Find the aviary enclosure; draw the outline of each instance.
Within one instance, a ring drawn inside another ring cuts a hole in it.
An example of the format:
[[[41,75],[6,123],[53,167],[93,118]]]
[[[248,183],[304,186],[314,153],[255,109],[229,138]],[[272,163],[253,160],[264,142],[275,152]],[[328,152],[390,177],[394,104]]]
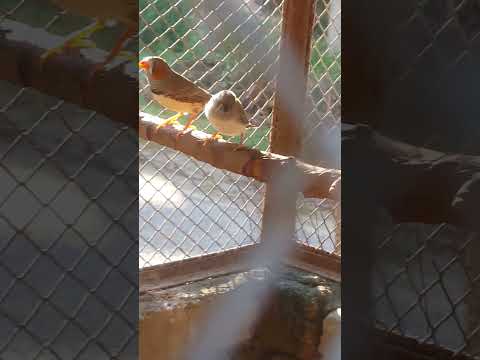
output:
[[[249,132],[245,151],[234,153],[228,143],[220,142],[201,147],[202,140],[211,129],[203,116],[195,122],[196,129],[176,143],[177,127],[154,132],[156,121],[168,115],[145,95],[146,84],[135,64],[115,63],[96,79],[96,87],[86,95],[80,80],[104,50],[89,49],[52,60],[53,66],[38,67],[40,54],[91,20],[60,11],[49,2],[7,0],[0,4],[0,51],[2,55],[0,108],[1,130],[0,175],[5,184],[0,195],[1,256],[7,260],[0,262],[1,277],[6,279],[0,293],[0,358],[21,354],[33,359],[94,358],[100,353],[113,357],[136,352],[137,313],[126,316],[121,312],[137,301],[139,287],[169,286],[265,264],[253,255],[277,238],[290,242],[279,261],[340,281],[340,124],[341,114],[340,7],[336,1],[269,1],[206,0],[193,3],[186,1],[140,1],[139,56],[162,55],[174,69],[213,92],[230,88],[238,94],[257,127]],[[419,223],[387,224],[384,238],[376,249],[391,260],[387,269],[380,263],[376,272],[378,325],[391,340],[390,344],[423,354],[441,354],[447,358],[461,353],[478,359],[480,330],[478,261],[472,258],[479,237],[445,224],[426,225]],[[130,139],[134,148],[140,135],[140,170],[132,166],[139,158],[119,158],[116,139]],[[97,304],[98,328],[90,328],[82,321],[89,318],[85,304]],[[457,19],[453,10],[433,32],[456,29]],[[112,26],[96,39],[103,48],[121,29]],[[117,209],[113,200],[117,194],[131,194],[131,205]],[[108,296],[108,283],[122,284],[123,293],[114,299]],[[427,2],[422,2],[412,21],[427,21]],[[124,342],[109,342],[108,333],[122,329]],[[125,269],[138,263],[140,268],[140,284]],[[72,195],[79,205],[75,212],[65,211]],[[47,179],[43,189],[30,188],[38,177]],[[52,328],[44,329],[42,318],[58,319]],[[9,294],[24,294],[25,302],[13,303]],[[33,44],[29,34],[42,32],[41,42]],[[105,126],[101,132],[89,128],[92,121]],[[82,182],[85,173],[98,179],[95,183]],[[105,93],[106,84],[117,87],[118,93]],[[38,116],[31,118],[23,109],[36,109]],[[24,204],[21,210],[11,211],[11,204]],[[402,299],[394,295],[397,289],[407,295]],[[295,174],[293,179],[281,177],[285,173]],[[108,256],[113,248],[118,252],[114,258]],[[140,215],[140,229],[133,226]],[[140,181],[140,199],[135,182]],[[61,299],[70,299],[66,307]],[[141,115],[136,112],[139,100]]]
[[[201,146],[205,132],[213,132],[205,117],[201,116],[194,124],[197,129],[175,140],[180,128],[165,128],[154,132],[155,123],[168,116],[164,109],[149,97],[145,77],[141,77],[140,100],[142,115],[140,122],[141,147],[140,152],[140,166],[141,266],[148,272],[187,260],[214,263],[236,258],[236,250],[253,251],[261,238],[266,188],[272,176],[291,164],[299,176],[299,192],[303,194],[290,214],[295,225],[292,241],[297,240],[297,254],[325,260],[317,262],[327,270],[339,274],[340,235],[338,193],[329,188],[340,176],[340,170],[329,170],[339,165],[340,83],[340,49],[339,26],[340,11],[320,2],[303,8],[290,3],[291,10],[282,9],[282,2],[226,1],[204,1],[197,4],[186,1],[173,2],[143,2],[140,11],[140,58],[154,54],[165,58],[175,70],[213,93],[229,88],[239,96],[256,127],[247,134],[245,143],[248,149],[235,152],[230,144],[223,142]],[[282,74],[282,50],[285,58],[294,53],[302,67],[298,72],[296,92],[285,94],[294,101],[307,99],[307,107],[293,105],[301,112],[289,116],[276,96],[278,84],[288,83],[289,71],[286,58]],[[326,158],[322,159],[319,138],[327,139]],[[297,44],[289,48],[288,43]]]
[[[140,75],[140,220],[141,287],[145,291],[215,277],[265,266],[272,268],[285,263],[338,281],[340,277],[340,104],[340,2],[309,1],[300,4],[296,1],[198,1],[143,1],[140,10],[140,59],[153,55],[161,56],[176,71],[213,94],[226,89],[236,92],[255,127],[246,134],[245,147],[235,150],[237,138],[204,143],[213,130],[204,115],[194,122],[195,129],[181,136],[181,125],[157,128],[157,124],[172,115],[154,101],[144,74]],[[169,345],[159,346],[146,339],[162,331],[176,332],[175,327],[165,330],[151,320],[141,327],[141,347],[145,358],[153,357],[154,349],[167,349]],[[227,312],[220,305],[203,326],[226,329],[221,313]],[[265,294],[253,292],[250,299],[241,295],[223,307],[228,309],[236,303],[262,302]],[[225,333],[212,331],[210,347],[232,342]],[[317,348],[305,345],[302,358],[316,356]],[[229,322],[236,324],[242,323],[232,312],[239,304],[230,310]],[[212,358],[199,350],[191,350],[199,358]],[[243,318],[250,318],[253,307],[243,311]],[[318,344],[318,335],[312,344]]]

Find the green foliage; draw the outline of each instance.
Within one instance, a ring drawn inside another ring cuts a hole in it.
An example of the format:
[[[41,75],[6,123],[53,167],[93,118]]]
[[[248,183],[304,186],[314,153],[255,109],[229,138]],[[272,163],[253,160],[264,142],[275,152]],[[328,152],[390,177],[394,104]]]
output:
[[[208,53],[208,49],[202,44],[202,38],[209,30],[191,9],[192,0],[179,1],[175,0],[139,0],[141,14],[140,27],[140,57],[154,55],[161,55],[170,65],[180,58],[185,64],[193,63],[200,58],[204,57],[209,62],[216,63],[221,60],[223,72],[217,76],[227,75],[224,82],[228,85],[234,84],[230,77],[234,78],[236,74],[230,74],[232,70],[245,54],[238,51],[238,44],[232,41],[225,41],[212,53]],[[340,63],[335,54],[328,51],[322,28],[327,26],[323,23],[329,20],[322,16],[320,26],[315,26],[314,39],[311,61],[313,71],[316,79],[321,78],[325,72],[328,72],[331,79],[335,80],[341,75]],[[267,125],[253,130],[249,130],[250,137],[246,144],[265,151],[268,147],[268,135],[270,130]],[[173,115],[154,102],[148,105],[144,99],[140,97],[140,108],[150,113],[166,118]],[[203,114],[195,123],[196,127],[202,131],[213,132],[212,128]],[[278,30],[271,32],[265,41],[266,48],[270,48],[279,38],[280,26]],[[274,29],[279,19],[268,18],[262,26],[268,30]],[[179,121],[184,124],[185,117]],[[229,140],[238,141],[238,138]]]
[[[322,37],[318,37],[316,40],[314,37],[314,43],[312,48],[311,57],[311,70],[315,74],[315,78],[320,79],[327,71],[330,78],[334,81],[341,76],[341,65],[340,56],[337,57],[333,52],[328,49],[328,45],[326,40]]]
[[[140,48],[146,48],[141,52],[140,57],[155,55],[161,55],[170,65],[179,58],[188,63],[192,63],[207,54],[208,50],[202,43],[201,39],[209,30],[195,19],[188,5],[188,1],[177,2],[174,7],[170,1],[161,0],[154,2],[150,0],[140,0],[140,10],[142,14],[140,24]],[[217,48],[215,52],[208,54],[206,59],[215,63],[223,58],[224,71],[227,71],[235,67],[237,59],[229,55],[234,51],[236,44],[227,41]],[[246,145],[264,150],[268,149],[268,138],[269,128],[265,126],[249,131],[255,133],[246,141]],[[174,113],[165,110],[159,105],[153,102],[147,106],[147,101],[140,96],[140,108],[147,112],[166,118]],[[203,114],[194,124],[198,129],[212,133],[213,129]],[[239,137],[225,139],[239,142]],[[186,116],[178,121],[185,124]],[[275,34],[271,34],[271,41],[275,41]]]
[[[170,63],[180,57],[184,60],[189,61],[197,60],[194,58],[204,55],[207,49],[202,48],[200,40],[201,31],[191,31],[195,23],[189,14],[191,14],[191,10],[186,2],[175,3],[174,7],[170,1],[161,0],[154,2],[147,0],[140,0],[140,8],[141,14],[140,25],[140,36],[141,44],[140,48],[147,47],[140,53],[141,57],[155,54],[157,55],[161,54],[164,59]]]

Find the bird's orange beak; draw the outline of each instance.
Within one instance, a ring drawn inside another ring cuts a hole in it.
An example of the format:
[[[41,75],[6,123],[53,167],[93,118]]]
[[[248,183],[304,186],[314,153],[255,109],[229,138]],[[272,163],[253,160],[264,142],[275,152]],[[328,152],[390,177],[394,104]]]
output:
[[[143,70],[148,70],[149,68],[150,67],[148,62],[143,60],[139,62],[139,68]]]

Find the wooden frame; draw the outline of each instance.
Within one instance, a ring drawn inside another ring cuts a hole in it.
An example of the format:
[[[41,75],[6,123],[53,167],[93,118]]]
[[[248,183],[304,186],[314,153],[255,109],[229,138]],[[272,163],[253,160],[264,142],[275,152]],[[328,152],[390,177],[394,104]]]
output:
[[[259,250],[260,245],[248,245],[242,247],[226,251],[153,266],[142,269],[140,273],[140,291],[142,292],[154,289],[165,288],[185,283],[247,270],[256,267],[261,267],[265,265],[255,260],[254,254]],[[302,269],[335,281],[341,281],[340,271],[341,269],[341,262],[339,257],[333,256],[321,250],[310,248],[300,244],[296,244],[289,257],[282,262],[286,265]]]

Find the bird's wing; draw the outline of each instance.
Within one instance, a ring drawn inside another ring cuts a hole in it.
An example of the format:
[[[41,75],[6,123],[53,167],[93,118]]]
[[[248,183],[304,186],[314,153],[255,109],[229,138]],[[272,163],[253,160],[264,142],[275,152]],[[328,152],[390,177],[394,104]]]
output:
[[[238,98],[236,101],[236,105],[239,110],[240,116],[240,121],[247,126],[247,128],[252,126],[252,125],[249,120],[247,113],[246,113],[242,104]]]
[[[170,79],[168,88],[162,89],[161,93],[165,96],[170,97],[178,101],[182,101],[186,102],[206,104],[210,100],[211,96],[208,92],[182,76],[174,72],[171,79]]]

